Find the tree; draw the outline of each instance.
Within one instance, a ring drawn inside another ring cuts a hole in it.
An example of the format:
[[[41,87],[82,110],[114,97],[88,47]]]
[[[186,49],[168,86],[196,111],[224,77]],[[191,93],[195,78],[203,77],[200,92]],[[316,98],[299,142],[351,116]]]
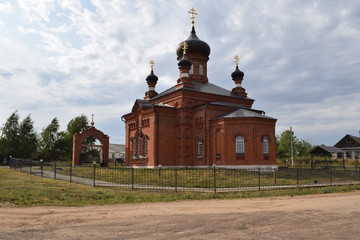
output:
[[[295,138],[294,133],[289,130],[285,130],[281,135],[280,138],[278,135],[277,140],[277,154],[279,158],[290,158],[291,156],[291,133],[293,136],[293,141],[296,141],[296,136]]]
[[[15,157],[19,157],[20,153],[19,148],[19,115],[16,110],[15,112],[11,114],[9,118],[7,120],[2,129],[1,137],[1,141],[0,141],[2,153],[3,157],[7,157],[11,156]]]
[[[53,160],[58,158],[60,154],[61,150],[60,148],[59,150],[59,145],[62,136],[59,133],[59,123],[57,118],[54,118],[48,126],[44,128],[40,135],[39,144],[39,146],[42,157],[49,160],[49,159]]]
[[[296,156],[302,157],[307,156],[309,156],[310,152],[311,151],[313,147],[312,144],[305,140],[301,139],[300,139],[295,142]]]
[[[83,114],[81,114],[81,115],[70,120],[67,126],[67,133],[72,136],[82,132],[83,131],[89,128],[90,128],[89,122],[87,118],[88,117]]]
[[[310,152],[313,147],[308,141],[302,139],[298,139],[294,134],[294,133],[289,130],[285,130],[280,136],[277,136],[277,156],[282,159],[291,157],[291,139],[292,139],[293,143],[293,152],[294,156],[301,157],[308,156]],[[292,134],[292,138],[291,138],[291,134]]]
[[[67,130],[65,132],[61,132],[62,137],[63,141],[64,142],[60,143],[63,148],[64,152],[63,153],[63,158],[67,159],[71,159],[72,152],[73,136],[82,132],[90,127],[88,119],[84,114],[81,114],[81,115],[74,118],[70,120],[67,126]],[[87,139],[86,144],[91,144],[91,138],[89,142]]]
[[[32,157],[35,155],[37,148],[37,135],[34,128],[34,123],[32,120],[30,115],[29,115],[20,123],[19,130],[19,143],[20,157],[27,158]]]

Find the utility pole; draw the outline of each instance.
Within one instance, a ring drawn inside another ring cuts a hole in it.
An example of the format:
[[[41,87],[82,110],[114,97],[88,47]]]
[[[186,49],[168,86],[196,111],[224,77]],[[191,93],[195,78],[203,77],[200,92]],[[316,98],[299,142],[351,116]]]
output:
[[[291,166],[295,165],[294,164],[294,158],[293,154],[294,156],[293,149],[293,133],[291,125],[290,127],[290,140],[291,156]]]

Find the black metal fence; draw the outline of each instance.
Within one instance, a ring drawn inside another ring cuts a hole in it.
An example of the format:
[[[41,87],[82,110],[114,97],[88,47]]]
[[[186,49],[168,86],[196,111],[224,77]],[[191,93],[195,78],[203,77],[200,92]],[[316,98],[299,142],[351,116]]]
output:
[[[212,191],[216,192],[250,190],[275,189],[289,188],[312,187],[329,186],[355,184],[360,184],[360,172],[359,168],[345,169],[330,168],[324,169],[296,168],[263,169],[257,168],[237,169],[212,167],[206,168],[128,168],[121,167],[105,168],[94,165],[72,167],[72,164],[64,164],[57,162],[50,163],[38,161],[19,159],[12,159],[10,162],[10,167],[19,171],[40,176],[95,186],[114,187],[124,187],[134,189],[164,189],[176,191]]]

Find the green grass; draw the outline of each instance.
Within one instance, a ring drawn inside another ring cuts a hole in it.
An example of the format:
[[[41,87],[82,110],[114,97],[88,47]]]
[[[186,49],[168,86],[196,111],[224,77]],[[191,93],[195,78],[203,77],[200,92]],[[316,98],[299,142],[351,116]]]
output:
[[[360,185],[355,185],[336,187],[312,188],[291,189],[279,190],[270,190],[220,193],[188,192],[159,191],[135,190],[116,188],[104,188],[88,186],[62,181],[43,178],[25,173],[18,172],[10,169],[1,168],[0,171],[0,206],[14,206],[19,207],[42,206],[77,206],[132,203],[157,202],[165,202],[181,200],[229,199],[240,198],[252,198],[278,196],[291,196],[311,194],[319,194],[341,192],[347,192],[360,190]]]

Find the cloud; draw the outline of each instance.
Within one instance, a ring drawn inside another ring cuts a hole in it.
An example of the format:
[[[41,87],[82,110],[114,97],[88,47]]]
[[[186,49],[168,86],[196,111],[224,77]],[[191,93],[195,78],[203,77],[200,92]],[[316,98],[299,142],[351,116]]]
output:
[[[4,3],[0,3],[0,12],[7,13],[12,13],[13,11],[11,4],[8,2]]]
[[[211,82],[229,90],[234,87],[230,76],[235,67],[233,58],[237,53],[240,58],[240,69],[245,72],[244,86],[250,97],[256,99],[254,107],[265,110],[269,116],[278,118],[277,133],[293,125],[300,137],[314,139],[314,143],[329,143],[328,139],[343,137],[328,134],[327,130],[339,135],[338,127],[348,132],[360,124],[352,116],[360,113],[357,90],[360,86],[357,76],[359,76],[360,49],[359,45],[360,3],[353,1],[345,3],[337,1],[252,1],[248,0],[234,1],[180,1],[106,1],[54,0],[40,1],[20,0],[15,3],[0,3],[0,12],[8,13],[11,18],[0,17],[0,27],[11,24],[14,28],[1,28],[0,47],[0,79],[3,84],[1,90],[0,119],[6,119],[16,108],[32,115],[39,129],[49,123],[53,117],[58,117],[63,128],[70,119],[83,113],[89,115],[93,112],[97,117],[96,122],[118,140],[123,139],[124,131],[120,116],[130,111],[136,98],[142,98],[147,88],[145,80],[150,71],[148,63],[152,58],[155,62],[155,72],[159,79],[156,89],[159,93],[175,84],[178,74],[175,51],[177,44],[188,37],[190,30],[190,21],[187,12],[190,7],[197,9],[196,30],[199,37],[210,45],[211,53],[208,65],[208,77]],[[14,92],[22,96],[17,98]]]

